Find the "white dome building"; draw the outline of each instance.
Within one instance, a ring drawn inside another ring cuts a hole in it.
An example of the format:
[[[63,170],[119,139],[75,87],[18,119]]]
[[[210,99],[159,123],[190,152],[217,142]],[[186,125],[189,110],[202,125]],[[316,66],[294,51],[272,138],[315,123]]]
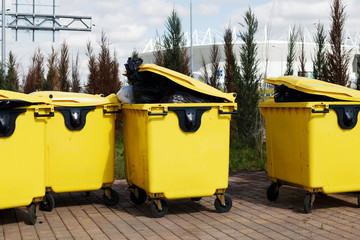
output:
[[[278,35],[276,40],[267,39],[266,26],[264,28],[264,34],[257,34],[257,38],[259,67],[259,73],[264,74],[266,71],[267,77],[277,77],[283,75],[286,69],[288,46],[287,40],[291,29],[289,26],[289,31]],[[208,69],[210,69],[209,55],[211,47],[214,43],[218,45],[221,54],[220,69],[224,70],[224,56],[225,58],[223,43],[223,33],[209,29],[204,33],[194,30],[193,37],[193,73],[195,78],[198,78],[203,75],[203,68],[201,60],[201,56],[203,55],[207,65]],[[355,56],[359,54],[359,48],[360,36],[356,32],[354,41],[350,34],[347,32],[344,48],[350,52],[350,61],[349,70],[350,80],[354,83],[356,76],[356,60]],[[306,76],[311,78],[313,70],[312,57],[314,54],[316,45],[313,40],[314,33],[310,34],[306,27],[304,29],[304,39],[306,62]],[[154,61],[155,40],[151,39],[140,56],[144,59],[144,63],[153,63]],[[242,43],[237,35],[238,31],[234,28],[233,33],[234,47],[234,54],[238,60],[239,56],[240,46]],[[300,68],[299,56],[301,51],[301,42],[297,42],[296,45],[297,55],[296,60],[293,66],[295,76],[297,76]],[[190,47],[189,34],[185,32],[186,46]],[[220,81],[223,81],[225,75],[220,76]],[[190,54],[190,48],[188,53]]]

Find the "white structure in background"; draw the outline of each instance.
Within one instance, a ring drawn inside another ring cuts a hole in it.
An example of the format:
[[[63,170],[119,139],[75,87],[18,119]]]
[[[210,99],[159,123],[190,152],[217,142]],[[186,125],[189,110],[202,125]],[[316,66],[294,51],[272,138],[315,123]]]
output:
[[[259,73],[265,74],[266,62],[268,62],[267,67],[267,77],[277,77],[283,75],[286,69],[286,63],[288,43],[287,40],[291,29],[290,25],[288,30],[282,32],[278,32],[271,37],[267,37],[268,35],[267,27],[265,25],[263,28],[256,36],[258,46]],[[206,32],[202,32],[197,30],[193,31],[193,73],[195,78],[198,78],[203,75],[203,71],[201,57],[203,55],[207,65],[208,69],[210,69],[209,55],[211,47],[214,43],[218,45],[221,53],[220,69],[224,70],[224,58],[225,56],[223,46],[224,42],[223,37],[224,33],[208,28]],[[350,51],[350,55],[351,59],[349,68],[350,80],[354,82],[356,74],[356,65],[355,56],[359,54],[360,35],[357,33],[351,34],[346,30],[346,40],[344,46],[346,50]],[[307,27],[303,27],[304,36],[306,63],[305,69],[307,77],[312,77],[313,67],[312,60],[316,45],[313,40],[315,29],[313,25],[313,30],[310,34]],[[151,39],[143,51],[140,55],[143,59],[145,63],[154,63],[154,58],[153,52],[155,49],[156,39]],[[239,53],[242,42],[238,36],[238,31],[235,26],[233,29],[234,51],[235,56],[239,61]],[[294,75],[297,75],[300,68],[299,57],[301,49],[301,42],[297,42],[297,57],[293,67],[294,67]],[[185,33],[186,46],[190,47],[190,38],[188,33]],[[223,81],[225,75],[221,75],[220,81]]]

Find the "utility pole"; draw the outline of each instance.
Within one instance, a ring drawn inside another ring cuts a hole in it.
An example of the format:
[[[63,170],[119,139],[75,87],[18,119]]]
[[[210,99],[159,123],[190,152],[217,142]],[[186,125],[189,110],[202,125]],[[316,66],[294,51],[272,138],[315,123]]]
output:
[[[192,78],[193,76],[193,44],[192,23],[192,0],[190,0],[190,72]]]
[[[2,48],[1,60],[4,67],[6,64],[6,60],[5,43],[6,39],[5,32],[5,26],[6,28],[5,19],[5,0],[2,0],[2,45],[0,46],[2,46],[1,50]]]

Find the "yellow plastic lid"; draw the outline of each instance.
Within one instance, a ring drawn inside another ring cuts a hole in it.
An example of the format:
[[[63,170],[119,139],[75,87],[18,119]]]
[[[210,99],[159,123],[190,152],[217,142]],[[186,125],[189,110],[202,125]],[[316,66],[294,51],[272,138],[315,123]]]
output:
[[[149,71],[163,76],[182,86],[195,91],[208,95],[224,99],[232,103],[235,101],[236,95],[235,93],[225,93],[215,88],[211,87],[211,86],[200,81],[185,75],[169,69],[153,64],[144,64],[139,66],[139,72]]]
[[[17,92],[10,91],[4,90],[0,90],[0,100],[6,99],[7,100],[20,100],[29,102],[34,103],[50,103],[51,101],[51,100],[40,98],[39,97],[26,94]]]
[[[54,91],[43,91],[41,92],[35,92],[30,95],[32,95],[44,99],[50,100],[50,103],[56,106],[95,106],[113,104],[121,104],[114,93],[104,98],[102,95],[96,95],[81,93],[66,92]]]
[[[339,85],[322,81],[303,77],[289,76],[283,76],[276,78],[268,78],[265,82],[270,84],[277,85],[281,85],[283,84],[288,87],[302,92],[310,94],[321,95],[329,97],[336,99],[348,101],[360,101],[360,91]]]

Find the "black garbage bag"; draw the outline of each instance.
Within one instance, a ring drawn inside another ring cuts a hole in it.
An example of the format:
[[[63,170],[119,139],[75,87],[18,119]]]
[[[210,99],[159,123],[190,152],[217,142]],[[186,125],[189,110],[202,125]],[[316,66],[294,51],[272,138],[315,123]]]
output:
[[[145,71],[139,72],[139,67],[143,62],[143,60],[139,58],[128,58],[127,64],[125,64],[126,71],[129,84],[132,85],[133,94],[134,102],[137,103],[195,103],[218,102],[222,102],[224,101],[220,98],[215,97],[200,93],[184,87],[178,84],[163,76],[149,71]]]
[[[342,101],[340,100],[329,97],[321,95],[310,94],[306,93],[293,89],[289,88],[283,84],[281,85],[275,86],[275,91],[274,98],[275,102],[304,102],[325,101]]]
[[[33,103],[21,100],[15,99],[2,99],[4,100],[0,100],[0,110],[4,110],[11,109],[19,107],[29,106],[33,104]]]
[[[164,94],[160,101],[162,103],[207,103],[211,102],[213,103],[222,102],[224,101],[220,98],[215,97],[198,92],[192,90],[184,87],[171,81],[169,82],[168,88]]]
[[[140,58],[128,58],[127,64],[125,64],[126,71],[129,84],[132,85],[136,82],[138,81],[136,80],[140,78],[139,77],[138,73],[139,67],[143,62],[144,61]]]

